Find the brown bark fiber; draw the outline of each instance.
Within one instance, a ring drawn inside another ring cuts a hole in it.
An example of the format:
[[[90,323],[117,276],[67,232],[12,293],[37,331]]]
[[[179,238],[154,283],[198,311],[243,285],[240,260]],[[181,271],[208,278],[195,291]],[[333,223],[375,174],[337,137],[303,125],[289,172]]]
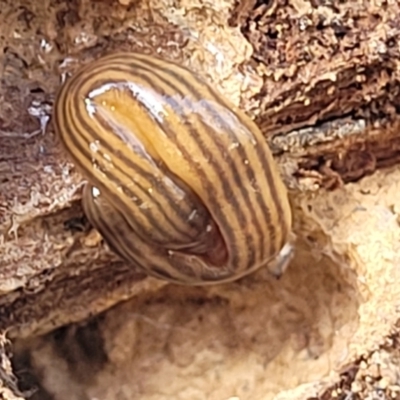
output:
[[[400,5],[399,1],[251,0],[96,0],[2,0],[0,14],[0,221],[0,399],[99,399],[279,400],[400,398],[398,324],[400,309],[400,262],[399,191],[400,117]],[[152,53],[181,63],[204,75],[232,101],[242,107],[260,126],[276,157],[290,191],[297,240],[295,258],[279,282],[262,270],[237,282],[205,288],[180,287],[150,278],[120,261],[87,224],[79,204],[83,181],[56,139],[50,119],[54,97],[62,79],[80,65],[107,53],[120,49]]]

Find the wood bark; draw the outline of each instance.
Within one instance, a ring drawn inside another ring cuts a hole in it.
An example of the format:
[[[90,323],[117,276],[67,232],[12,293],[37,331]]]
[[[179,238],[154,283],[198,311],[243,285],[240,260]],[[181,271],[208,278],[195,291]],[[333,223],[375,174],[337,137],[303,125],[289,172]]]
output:
[[[105,246],[101,239],[88,225],[80,206],[80,194],[84,178],[75,170],[54,134],[51,122],[51,108],[62,77],[82,64],[113,50],[156,52],[164,57],[181,62],[206,76],[257,122],[271,147],[288,185],[295,213],[295,230],[299,238],[300,253],[311,235],[304,227],[304,216],[299,205],[304,197],[345,188],[351,182],[357,182],[365,176],[396,165],[400,152],[400,97],[400,4],[396,1],[336,1],[276,0],[261,2],[255,0],[203,2],[111,1],[79,1],[41,2],[20,0],[2,2],[0,14],[1,43],[0,130],[0,330],[16,341],[46,334],[67,324],[82,322],[125,300],[135,298],[139,301],[150,298],[167,285],[127,266]],[[359,368],[360,357],[373,350],[367,346],[342,374],[329,382],[344,392],[349,390]],[[389,339],[384,328],[381,333],[382,343]],[[322,388],[318,395],[329,398],[332,388],[324,394]],[[397,307],[397,297],[393,296],[392,306]],[[391,340],[397,336],[397,330],[393,328]],[[11,387],[1,376],[4,387]]]

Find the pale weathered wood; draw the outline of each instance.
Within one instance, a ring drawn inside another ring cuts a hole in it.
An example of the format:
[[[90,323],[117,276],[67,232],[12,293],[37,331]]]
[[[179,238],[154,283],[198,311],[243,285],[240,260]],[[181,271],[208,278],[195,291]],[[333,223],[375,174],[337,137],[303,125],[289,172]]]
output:
[[[155,52],[203,72],[228,96],[243,107],[260,125],[282,168],[294,199],[301,190],[318,187],[333,188],[397,162],[399,150],[400,9],[398,1],[383,6],[379,3],[355,1],[340,5],[321,4],[304,1],[283,2],[276,0],[267,6],[255,7],[255,1],[243,1],[235,10],[232,3],[222,1],[214,7],[182,3],[175,14],[166,10],[162,2],[138,2],[89,2],[40,2],[20,0],[2,2],[0,17],[1,72],[0,105],[0,331],[6,330],[13,338],[42,334],[68,323],[80,321],[109,308],[122,300],[157,290],[164,284],[129,268],[108,251],[84,221],[79,202],[83,180],[66,158],[48,121],[54,96],[63,73],[74,70],[78,65],[114,49]],[[203,26],[203,36],[190,36],[193,26],[190,14]],[[204,46],[212,40],[218,48],[219,58]],[[235,27],[241,27],[243,37]]]

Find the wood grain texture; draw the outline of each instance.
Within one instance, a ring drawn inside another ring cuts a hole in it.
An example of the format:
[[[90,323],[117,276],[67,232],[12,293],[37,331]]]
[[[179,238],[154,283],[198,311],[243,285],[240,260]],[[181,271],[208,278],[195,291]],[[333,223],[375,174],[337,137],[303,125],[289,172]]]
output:
[[[79,199],[82,178],[68,161],[52,131],[51,123],[43,134],[39,122],[46,123],[46,104],[51,106],[58,83],[60,69],[53,68],[64,59],[67,51],[75,56],[67,65],[69,70],[76,69],[80,60],[90,60],[110,48],[135,48],[136,41],[124,42],[112,25],[105,26],[94,42],[78,45],[67,38],[81,28],[83,21],[82,16],[75,21],[69,18],[75,11],[71,10],[64,15],[64,22],[55,35],[57,9],[50,9],[45,17],[49,19],[48,35],[52,34],[49,47],[62,42],[63,52],[50,51],[48,55],[41,47],[36,52],[47,61],[41,69],[34,68],[38,54],[21,47],[21,43],[9,34],[3,40],[2,46],[6,51],[2,58],[3,72],[1,98],[4,105],[0,113],[1,131],[1,203],[0,226],[3,235],[1,277],[2,304],[8,304],[2,326],[18,325],[26,318],[18,317],[22,310],[13,299],[35,296],[32,292],[43,289],[41,276],[64,270],[63,252],[71,251],[70,266],[63,272],[74,275],[74,263],[84,264],[86,259],[95,259],[101,250],[81,245],[73,229],[65,229],[66,223],[83,217],[79,207],[70,207],[72,201]],[[262,99],[261,115],[256,117],[276,154],[283,170],[302,176],[310,177],[319,185],[352,177],[358,178],[381,163],[385,165],[395,162],[397,155],[397,117],[395,112],[398,87],[397,75],[398,31],[383,22],[395,12],[395,5],[382,13],[380,23],[367,30],[350,26],[345,9],[335,12],[350,35],[357,38],[357,45],[342,46],[333,58],[325,60],[321,55],[308,60],[293,56],[301,73],[277,72],[276,57],[268,60],[269,64],[263,64],[264,53],[260,50],[253,56],[261,61],[264,83],[258,98]],[[167,55],[181,43],[181,58],[185,51],[183,34],[160,17],[153,33],[159,42],[147,45],[146,52],[157,46]],[[44,17],[39,7],[31,5],[19,20],[15,17],[13,29],[34,29]],[[83,3],[78,13],[89,11],[85,23],[90,27],[98,16],[107,14],[109,8],[105,2],[101,8],[90,10],[88,3]],[[341,89],[342,97],[329,103],[332,111],[329,115],[322,112],[325,106],[332,85]],[[300,113],[293,108],[295,104],[303,111],[312,106],[316,109],[300,122],[293,124],[288,116],[300,121]],[[131,12],[121,7],[123,18],[130,19],[139,12],[134,6]],[[317,6],[313,11],[313,20],[327,11]],[[142,39],[139,47],[150,34],[144,29],[136,35]],[[315,39],[305,33],[300,37],[304,44]],[[296,28],[291,25],[292,42],[298,42]],[[107,44],[103,40],[106,33],[114,35],[115,39]],[[255,43],[254,28],[250,31],[246,28],[247,36]],[[273,39],[273,43],[288,43],[285,37]],[[35,16],[29,28],[26,12]],[[324,116],[331,118],[336,112],[337,120],[324,122]],[[338,47],[337,38],[325,46]],[[110,261],[105,257],[105,261],[98,263],[99,270]],[[368,9],[359,13],[368,21]],[[82,247],[79,251],[69,250],[72,245]],[[325,74],[314,73],[319,65]],[[269,9],[264,16],[268,19],[273,15]],[[264,124],[262,119],[270,121],[273,127]],[[355,71],[363,71],[367,79],[361,79],[362,74]],[[289,183],[299,185],[292,178]],[[52,283],[50,277],[44,287]],[[283,72],[284,63],[278,64]],[[163,28],[163,35],[156,35]],[[30,294],[24,293],[31,286]],[[29,76],[23,73],[31,70]],[[304,131],[298,130],[304,124]]]
[[[338,187],[349,181],[355,181],[379,168],[396,164],[399,156],[399,38],[398,19],[400,8],[398,2],[382,5],[355,1],[335,6],[315,2],[271,3],[272,7],[243,7],[237,23],[255,51],[247,53],[236,35],[238,30],[221,22],[233,9],[234,3],[222,11],[191,10],[195,20],[215,29],[215,44],[223,56],[218,58],[186,32],[193,28],[191,20],[183,22],[177,14],[162,14],[162,6],[145,13],[141,1],[128,7],[105,1],[92,8],[90,1],[71,4],[59,2],[57,8],[44,8],[37,2],[6,2],[0,13],[0,26],[5,30],[1,40],[0,133],[0,329],[7,329],[12,338],[48,332],[64,324],[81,321],[108,308],[129,297],[148,296],[163,285],[123,265],[85,226],[79,204],[83,179],[68,161],[54,135],[51,123],[42,131],[62,74],[76,69],[81,60],[88,61],[109,50],[158,50],[163,56],[184,60],[191,67],[205,70],[210,79],[228,95],[234,92],[233,101],[240,100],[240,106],[256,120],[270,144],[291,189],[291,198],[295,202],[300,190]],[[237,42],[236,52],[229,47],[227,37],[234,37]],[[139,25],[132,34],[132,19]],[[238,81],[247,89],[241,91]]]

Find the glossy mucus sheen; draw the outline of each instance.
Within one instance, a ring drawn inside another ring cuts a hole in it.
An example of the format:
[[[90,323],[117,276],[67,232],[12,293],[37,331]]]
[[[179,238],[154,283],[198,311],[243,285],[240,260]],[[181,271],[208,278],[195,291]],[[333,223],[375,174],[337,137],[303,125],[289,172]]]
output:
[[[287,193],[264,137],[251,119],[227,100],[200,76],[181,66],[152,56],[133,53],[118,53],[103,57],[82,67],[61,86],[54,108],[55,129],[65,148],[76,165],[89,182],[84,191],[83,208],[90,222],[102,235],[111,248],[129,263],[143,269],[152,276],[182,284],[201,285],[235,280],[268,264],[280,269],[282,262],[275,262],[286,255],[291,228],[291,214]]]

